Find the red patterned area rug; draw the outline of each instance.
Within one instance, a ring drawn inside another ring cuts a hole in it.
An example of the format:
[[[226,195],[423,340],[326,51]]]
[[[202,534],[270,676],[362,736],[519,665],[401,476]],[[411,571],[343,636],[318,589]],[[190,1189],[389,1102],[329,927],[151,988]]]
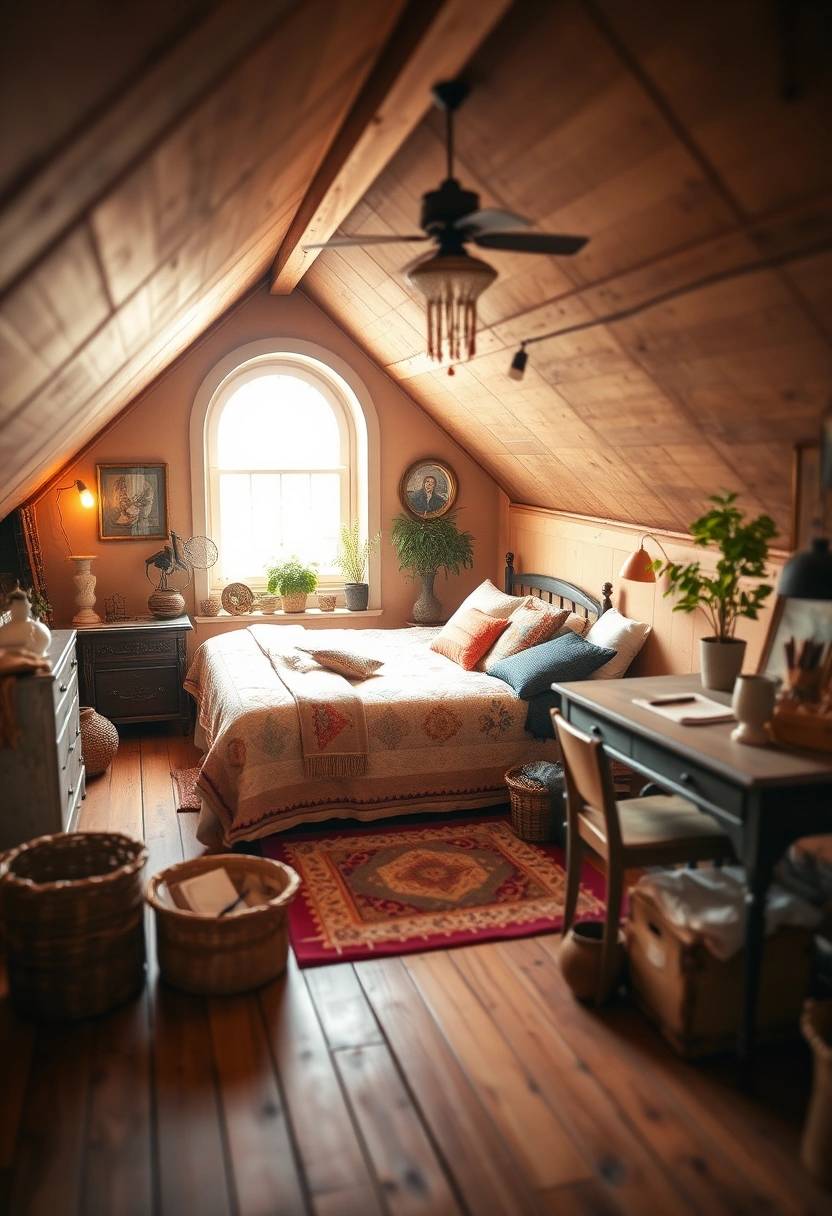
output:
[[[513,832],[508,817],[494,816],[484,819],[465,819],[431,826],[387,825],[378,830],[268,837],[260,842],[263,855],[286,862],[300,874],[304,885],[289,910],[290,939],[300,967],[423,951],[552,931],[561,928],[566,881],[564,853],[559,847],[524,843]],[[604,878],[584,862],[576,919],[598,918],[603,915]]]

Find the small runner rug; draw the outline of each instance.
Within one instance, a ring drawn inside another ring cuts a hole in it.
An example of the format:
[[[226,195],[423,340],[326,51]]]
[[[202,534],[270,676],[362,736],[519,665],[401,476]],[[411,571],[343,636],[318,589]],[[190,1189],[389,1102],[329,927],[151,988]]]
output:
[[[566,884],[564,853],[559,847],[524,843],[513,832],[508,817],[494,816],[484,819],[467,819],[423,827],[408,825],[299,836],[273,836],[261,840],[262,855],[286,862],[301,875],[303,886],[289,910],[290,939],[300,967],[424,951],[553,931],[561,928]],[[603,917],[604,878],[585,861],[577,910],[577,920]]]

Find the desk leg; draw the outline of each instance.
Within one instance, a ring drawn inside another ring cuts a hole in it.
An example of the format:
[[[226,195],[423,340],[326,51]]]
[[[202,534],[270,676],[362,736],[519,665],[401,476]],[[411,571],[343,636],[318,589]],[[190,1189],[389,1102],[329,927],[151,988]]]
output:
[[[756,1010],[765,937],[765,909],[767,892],[771,880],[774,858],[761,848],[754,862],[746,865],[748,888],[746,899],[747,918],[745,936],[744,990],[743,1013],[739,1042],[740,1072],[740,1084],[743,1089],[748,1089],[750,1085],[754,1049]]]

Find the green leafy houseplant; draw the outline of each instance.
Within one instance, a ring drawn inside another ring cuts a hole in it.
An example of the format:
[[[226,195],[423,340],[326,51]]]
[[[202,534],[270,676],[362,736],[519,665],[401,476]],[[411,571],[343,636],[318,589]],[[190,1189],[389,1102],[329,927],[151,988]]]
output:
[[[278,594],[282,596],[303,595],[311,594],[317,587],[318,577],[315,564],[305,565],[294,555],[288,559],[267,568],[268,581],[267,588],[269,594]]]
[[[416,517],[400,514],[392,521],[391,541],[398,554],[400,571],[408,571],[413,578],[421,577],[422,592],[413,609],[413,621],[426,624],[438,621],[441,617],[441,604],[432,591],[435,574],[442,568],[447,579],[449,573],[459,574],[461,569],[473,567],[473,548],[474,538],[470,532],[459,532],[454,511],[437,518]]]
[[[341,523],[339,543],[334,562],[347,583],[363,584],[366,580],[366,574],[369,557],[379,547],[381,532],[361,543],[359,519],[355,519],[351,525]]]
[[[653,567],[668,578],[664,596],[681,592],[681,598],[672,610],[690,613],[701,607],[708,616],[716,640],[723,642],[733,639],[737,621],[741,618],[756,620],[762,605],[774,589],[764,582],[749,591],[740,586],[741,579],[761,579],[765,577],[769,541],[778,534],[771,516],[763,514],[747,522],[744,513],[734,505],[738,494],[727,491],[724,496],[712,495],[709,499],[715,506],[690,525],[694,545],[705,548],[716,544],[720,555],[714,576],[703,573],[700,562],[683,564],[657,561]]]

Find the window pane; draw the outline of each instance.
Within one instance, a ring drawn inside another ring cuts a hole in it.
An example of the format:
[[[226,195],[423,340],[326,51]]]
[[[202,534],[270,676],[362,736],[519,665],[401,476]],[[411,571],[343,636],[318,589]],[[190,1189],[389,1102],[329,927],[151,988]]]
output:
[[[251,568],[251,493],[250,476],[246,474],[221,474],[219,480],[220,512],[221,523],[219,545],[221,577],[224,582],[243,579]]]
[[[218,424],[217,439],[218,468],[227,470],[244,469],[337,469],[341,463],[341,446],[339,426],[330,404],[318,389],[299,377],[283,374],[265,374],[249,381],[234,392],[224,407]]]

